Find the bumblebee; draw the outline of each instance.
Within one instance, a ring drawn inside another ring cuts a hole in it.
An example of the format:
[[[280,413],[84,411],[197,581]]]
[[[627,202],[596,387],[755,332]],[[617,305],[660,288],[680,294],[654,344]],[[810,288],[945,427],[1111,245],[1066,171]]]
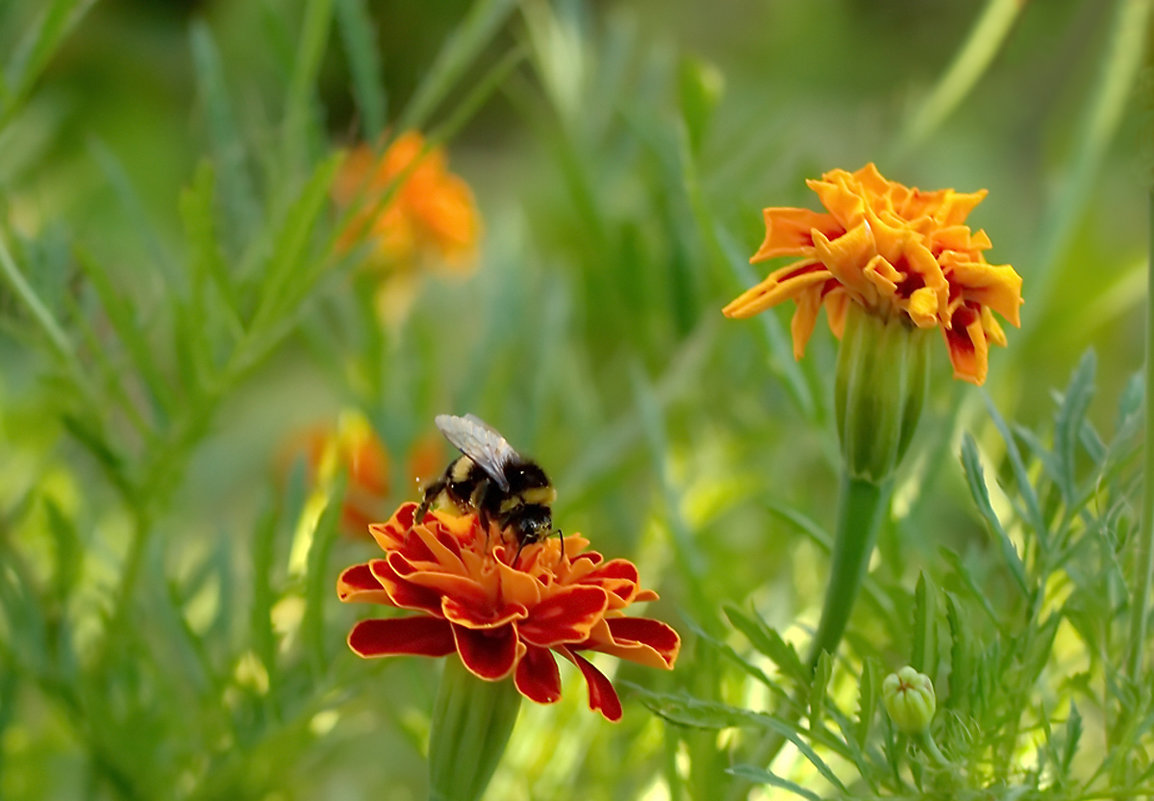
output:
[[[551,505],[557,494],[542,468],[515,451],[500,433],[473,414],[463,416],[439,415],[434,419],[438,429],[462,455],[448,465],[442,476],[426,488],[415,519],[421,521],[431,506],[454,506],[463,514],[476,512],[483,528],[487,531],[492,520],[500,529],[512,531],[518,543],[518,556],[523,546],[541,541],[553,533]]]

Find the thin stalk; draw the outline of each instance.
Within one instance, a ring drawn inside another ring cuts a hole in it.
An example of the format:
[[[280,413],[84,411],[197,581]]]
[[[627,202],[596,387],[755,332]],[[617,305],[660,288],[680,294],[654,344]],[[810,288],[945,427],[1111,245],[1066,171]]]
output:
[[[812,671],[823,651],[834,654],[843,634],[859,590],[866,573],[879,530],[888,510],[893,483],[892,477],[881,484],[851,477],[843,467],[840,485],[831,569],[821,616],[808,661]],[[786,737],[772,730],[757,746],[750,762],[757,767],[768,767],[786,742]],[[799,720],[804,706],[804,687],[786,708],[777,710],[776,714],[790,727]],[[726,797],[732,801],[746,797],[751,785],[739,779]]]
[[[16,295],[26,307],[46,335],[53,348],[62,359],[71,364],[75,363],[75,353],[67,336],[18,268],[10,252],[2,235],[0,235],[0,274],[5,278]]]
[[[1098,81],[1078,127],[1070,168],[1062,189],[1045,216],[1047,223],[1040,237],[1041,245],[1037,257],[1032,260],[1036,269],[1028,276],[1030,309],[1049,309],[1048,298],[1058,272],[1055,263],[1077,229],[1078,218],[1091,198],[1091,186],[1109,144],[1114,137],[1129,104],[1144,50],[1147,25],[1153,3],[1148,0],[1119,0],[1112,29],[1103,51],[1104,56]],[[1050,336],[1052,327],[1034,325],[1030,337]]]
[[[1154,576],[1154,480],[1154,450],[1148,434],[1144,444],[1144,483],[1140,535],[1138,539],[1137,572],[1137,584],[1131,608],[1131,621],[1127,665],[1129,676],[1135,682],[1139,681],[1142,668],[1143,652],[1146,645],[1147,620],[1152,580]],[[1147,424],[1154,419],[1154,373],[1151,369],[1151,361],[1154,356],[1154,312],[1151,300],[1154,296],[1154,186],[1149,194],[1149,259],[1147,269],[1146,355],[1145,384],[1145,412]]]
[[[929,137],[949,116],[972,90],[983,75],[1006,39],[1016,20],[1026,5],[1025,0],[989,0],[984,11],[957,52],[952,63],[908,124],[899,140],[898,153],[905,153]]]
[[[809,664],[812,669],[823,651],[834,654],[843,634],[867,568],[883,520],[888,509],[888,501],[893,484],[892,478],[879,485],[863,479],[852,478],[843,469],[839,495],[837,519],[830,576],[818,629],[811,646]]]

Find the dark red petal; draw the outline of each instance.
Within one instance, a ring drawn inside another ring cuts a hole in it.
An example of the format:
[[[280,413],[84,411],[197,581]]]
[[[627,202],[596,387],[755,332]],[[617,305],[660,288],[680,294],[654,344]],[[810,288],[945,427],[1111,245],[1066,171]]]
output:
[[[608,606],[606,591],[599,587],[577,585],[558,592],[531,609],[528,618],[517,627],[522,637],[526,642],[543,647],[550,647],[562,643],[579,642],[587,638],[593,626],[604,614]]]
[[[649,646],[659,653],[671,668],[680,649],[680,637],[674,629],[661,621],[645,618],[620,617],[606,620],[615,641],[619,644],[626,645],[633,643],[639,643]]]
[[[498,680],[506,677],[514,668],[520,655],[526,647],[518,641],[516,628],[511,624],[496,629],[474,630],[459,625],[451,624],[457,652],[466,668],[480,678],[488,680]]]
[[[413,584],[398,576],[385,560],[374,560],[370,565],[374,575],[387,592],[392,604],[400,608],[424,611],[437,617],[442,617],[441,608],[441,595],[434,590]]]
[[[373,574],[369,563],[350,566],[338,576],[337,593],[341,601],[348,602],[372,602],[392,605],[392,600],[378,579]]]
[[[414,502],[406,502],[396,511],[391,521],[396,527],[402,530],[407,530],[412,527],[415,517],[418,504]]]
[[[529,647],[517,666],[515,673],[515,684],[519,692],[527,698],[541,704],[555,703],[561,696],[560,674],[551,651],[545,648]]]
[[[555,649],[575,664],[581,671],[587,683],[589,692],[589,708],[598,711],[609,721],[616,722],[622,718],[622,708],[616,692],[610,681],[591,663],[565,646]]]
[[[443,620],[422,616],[392,619],[369,619],[358,622],[353,628],[348,638],[348,644],[353,651],[363,657],[375,657],[406,654],[438,657],[452,653],[455,647],[450,624]]]

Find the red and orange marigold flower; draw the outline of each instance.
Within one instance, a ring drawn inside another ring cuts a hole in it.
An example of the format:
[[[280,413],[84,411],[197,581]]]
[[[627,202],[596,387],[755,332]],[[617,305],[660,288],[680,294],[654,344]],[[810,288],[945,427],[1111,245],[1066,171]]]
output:
[[[992,246],[984,231],[973,232],[963,223],[972,209],[986,196],[986,190],[964,194],[951,189],[926,192],[885,179],[872,163],[853,173],[838,168],[807,182],[827,211],[779,207],[765,209],[766,238],[750,262],[758,262],[780,256],[797,256],[799,260],[777,270],[724,308],[725,316],[745,318],[790,298],[797,305],[791,324],[795,357],[801,358],[823,304],[832,330],[840,338],[849,302],[854,302],[881,316],[901,315],[918,328],[941,328],[956,377],[980,385],[987,375],[989,343],[1006,345],[1005,335],[993,312],[1018,327],[1022,279],[1011,266],[988,264],[983,253]]]
[[[543,705],[557,701],[562,693],[555,653],[578,666],[589,688],[589,705],[610,720],[618,720],[623,712],[613,684],[580,652],[597,650],[655,668],[672,669],[680,647],[680,638],[670,626],[657,620],[624,616],[629,604],[657,599],[656,592],[640,588],[637,567],[624,558],[605,561],[599,553],[585,550],[589,541],[574,534],[524,546],[518,557],[516,543],[506,541],[500,532],[483,530],[476,516],[430,511],[422,523],[415,522],[416,503],[406,503],[387,521],[369,527],[385,556],[345,569],[338,579],[337,590],[341,601],[378,603],[418,613],[396,618],[362,620],[354,626],[347,641],[354,652],[365,658],[407,654],[437,657],[456,653],[467,669],[482,680],[495,681],[512,678],[520,694]]]

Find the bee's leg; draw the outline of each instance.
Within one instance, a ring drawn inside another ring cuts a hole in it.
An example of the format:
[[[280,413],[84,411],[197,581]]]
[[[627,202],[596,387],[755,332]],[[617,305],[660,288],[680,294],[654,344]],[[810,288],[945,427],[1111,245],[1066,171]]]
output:
[[[445,490],[447,483],[443,476],[430,484],[425,490],[423,497],[415,516],[415,522],[422,522],[424,519],[433,501],[441,492]]]
[[[486,500],[492,483],[486,478],[478,483],[470,497],[469,504],[477,510],[478,520],[485,533],[486,541],[486,551],[488,550],[490,525],[490,519],[488,511],[486,507]]]
[[[564,558],[565,554],[564,536],[562,531],[559,527],[556,531],[560,539],[561,545],[558,561],[559,565]]]

